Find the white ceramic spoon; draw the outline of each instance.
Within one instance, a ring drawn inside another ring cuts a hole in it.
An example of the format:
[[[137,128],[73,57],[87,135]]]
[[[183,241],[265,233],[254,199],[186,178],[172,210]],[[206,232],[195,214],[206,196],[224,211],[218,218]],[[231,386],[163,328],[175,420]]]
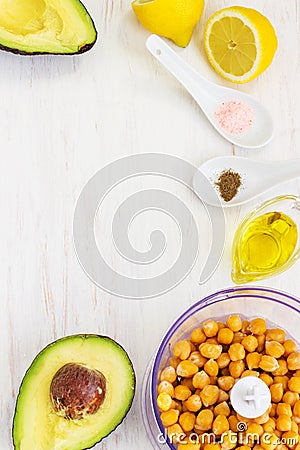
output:
[[[263,162],[235,156],[230,156],[226,157],[219,157],[210,159],[201,165],[195,175],[193,181],[193,186],[196,193],[203,201],[213,206],[222,206],[226,207],[237,206],[251,200],[271,188],[283,182],[300,177],[300,158],[292,160],[272,162]],[[231,201],[226,202],[220,197],[220,203],[216,203],[215,197],[212,195],[215,188],[218,193],[218,188],[215,184],[222,171],[231,170],[240,174],[242,182],[237,194]],[[207,188],[207,184],[203,183],[203,176],[199,175],[199,171],[207,177],[211,182],[213,189],[211,190]]]
[[[201,76],[169,47],[161,38],[155,35],[151,35],[148,39],[146,43],[147,48],[158,61],[164,65],[187,90],[192,96],[198,104],[210,122],[223,137],[235,145],[245,148],[257,148],[265,145],[273,138],[273,122],[270,114],[266,108],[259,102],[252,97],[246,94],[236,90],[218,85],[207,80]],[[219,108],[222,102],[226,102],[232,100],[240,101],[249,105],[252,109],[254,113],[254,123],[249,129],[240,134],[230,134],[223,130],[215,118],[215,113]]]

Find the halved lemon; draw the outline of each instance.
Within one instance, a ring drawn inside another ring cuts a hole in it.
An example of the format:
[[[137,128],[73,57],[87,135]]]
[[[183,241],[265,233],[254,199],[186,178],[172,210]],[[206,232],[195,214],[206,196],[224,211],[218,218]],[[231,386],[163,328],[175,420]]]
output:
[[[170,39],[176,44],[181,47],[186,47],[190,42],[194,28],[202,14],[204,6],[204,0],[134,0],[132,3],[132,8],[142,25],[151,32]]]
[[[216,71],[224,78],[232,82],[239,83],[246,83],[252,80],[262,73],[271,64],[278,45],[276,34],[274,29],[268,18],[256,10],[239,6],[222,9],[209,18],[205,28],[204,37],[204,44],[206,53],[211,64]]]

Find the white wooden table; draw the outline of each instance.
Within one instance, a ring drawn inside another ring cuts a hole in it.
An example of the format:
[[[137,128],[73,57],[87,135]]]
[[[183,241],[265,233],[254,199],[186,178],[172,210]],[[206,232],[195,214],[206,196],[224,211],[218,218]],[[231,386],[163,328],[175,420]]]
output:
[[[99,30],[99,41],[92,51],[79,57],[21,57],[5,53],[0,53],[0,144],[2,160],[1,187],[1,228],[0,251],[2,262],[0,276],[1,307],[0,322],[0,449],[12,449],[11,425],[18,388],[25,371],[35,356],[46,344],[62,336],[79,332],[106,334],[119,341],[129,352],[137,372],[137,394],[131,412],[122,425],[107,439],[95,447],[99,450],[129,450],[151,449],[143,428],[140,410],[140,388],[146,365],[167,327],[188,306],[205,295],[230,285],[230,247],[233,233],[244,214],[260,201],[279,194],[300,192],[299,180],[281,185],[251,204],[227,211],[228,240],[222,261],[214,276],[204,285],[198,285],[199,274],[207,255],[209,226],[201,205],[190,192],[168,180],[129,181],[110,195],[103,216],[99,217],[101,249],[115,269],[135,277],[135,269],[114,255],[115,250],[109,238],[109,215],[130,193],[149,185],[175,192],[198,217],[203,239],[198,260],[189,276],[175,289],[155,299],[138,301],[117,298],[96,287],[83,272],[75,255],[72,238],[72,220],[76,200],[83,186],[96,171],[111,162],[127,155],[152,151],[176,155],[196,165],[213,156],[236,154],[264,160],[300,158],[300,13],[298,0],[281,1],[241,0],[239,4],[256,7],[268,16],[277,29],[279,47],[272,66],[258,79],[237,89],[254,95],[266,104],[273,113],[276,126],[275,139],[265,149],[248,151],[235,148],[217,135],[189,96],[167,72],[145,51],[145,41],[149,33],[139,25],[132,12],[129,0],[85,0]],[[204,54],[202,38],[205,20],[217,9],[233,3],[228,0],[210,0],[188,48],[176,50],[200,72],[212,80],[228,86],[209,66]],[[287,273],[262,283],[300,296],[299,263]],[[132,230],[131,239],[140,250],[147,249],[147,236],[157,223],[157,214],[153,213]],[[178,233],[170,224],[170,258],[174,257],[180,245]]]

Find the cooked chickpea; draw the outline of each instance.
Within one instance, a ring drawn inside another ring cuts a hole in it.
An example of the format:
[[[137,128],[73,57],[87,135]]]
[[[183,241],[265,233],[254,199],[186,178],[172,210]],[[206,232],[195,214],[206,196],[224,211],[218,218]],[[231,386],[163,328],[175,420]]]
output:
[[[273,383],[273,379],[270,375],[266,373],[262,373],[261,375],[260,373],[260,379],[265,382],[265,383],[269,388]]]
[[[219,330],[217,337],[218,342],[225,345],[228,345],[232,343],[234,336],[234,332],[229,328],[221,328],[223,329]]]
[[[278,438],[275,433],[264,433],[261,438],[261,440],[260,444],[263,448],[265,450],[275,450],[278,444]]]
[[[231,376],[223,376],[218,378],[218,384],[219,388],[225,391],[229,391],[233,386],[235,382],[235,379]]]
[[[299,435],[297,432],[293,431],[288,431],[282,434],[282,438],[286,441],[286,445],[290,448],[296,447],[294,446],[297,445],[299,441]]]
[[[261,353],[264,351],[265,347],[265,336],[264,334],[262,335],[257,336],[258,344],[257,350],[260,354]]]
[[[228,353],[222,353],[217,360],[216,360],[220,369],[223,369],[229,365],[230,361],[231,361],[229,356]]]
[[[160,416],[162,423],[165,428],[167,428],[177,423],[179,416],[179,411],[177,410],[171,409],[171,410],[164,412],[162,412]]]
[[[191,412],[186,412],[182,414],[181,414],[179,418],[179,423],[183,430],[186,432],[192,431],[194,427],[196,420],[196,419],[195,415]]]
[[[209,338],[215,337],[217,335],[218,331],[219,330],[218,325],[215,321],[211,320],[208,320],[204,322],[202,326],[204,334]]]
[[[265,344],[265,350],[267,355],[272,356],[277,359],[281,357],[285,352],[284,346],[278,342],[276,341],[266,341]]]
[[[236,379],[240,377],[245,369],[245,365],[244,361],[240,360],[241,361],[234,361],[230,363],[229,367],[229,371],[231,376]]]
[[[283,396],[283,402],[288,404],[292,406],[296,405],[295,404],[299,399],[299,394],[290,391],[286,391]]]
[[[292,409],[290,404],[286,403],[280,403],[277,405],[276,412],[277,416],[286,415],[290,417],[292,417]]]
[[[268,412],[267,412],[263,414],[255,419],[254,419],[256,423],[260,424],[261,425],[262,425],[268,422],[268,421],[270,417]]]
[[[246,361],[247,365],[250,370],[259,368],[259,366],[262,356],[260,353],[256,352],[251,352],[253,353],[249,353],[246,357]]]
[[[175,367],[169,366],[162,371],[160,379],[162,381],[167,381],[171,383],[173,383],[175,382],[177,377],[176,372],[174,368]]]
[[[229,399],[229,394],[223,390],[221,389],[219,389],[219,392],[218,403],[225,402],[227,402]]]
[[[276,415],[276,411],[277,405],[274,403],[272,403],[270,408],[269,411],[269,416],[271,417],[275,417]]]
[[[297,345],[293,340],[289,339],[283,343],[283,345],[285,349],[285,354],[286,356],[297,351]]]
[[[197,389],[202,389],[206,386],[210,384],[210,378],[205,371],[204,372],[203,370],[194,375],[192,382],[193,380],[193,386]]]
[[[214,405],[218,400],[219,393],[219,389],[217,386],[211,385],[207,385],[209,386],[205,386],[201,392],[200,396],[202,401],[203,405],[207,407],[208,406]]]
[[[160,394],[163,393],[163,392],[169,394],[172,398],[174,395],[174,388],[172,384],[170,382],[166,381],[162,381],[158,386],[157,390],[159,395]]]
[[[193,377],[198,371],[198,367],[195,364],[188,360],[184,360],[178,365],[176,371],[178,376],[189,378]]]
[[[248,425],[247,432],[247,439],[249,443],[249,445],[254,444],[258,441],[259,441],[259,438],[263,435],[264,431],[264,430],[263,426],[257,423],[251,423]]]
[[[287,358],[288,369],[292,371],[295,371],[300,369],[300,353],[296,352],[292,352],[294,353],[290,353]]]
[[[260,375],[261,374],[257,371],[251,370],[246,370],[242,373],[241,378],[243,378],[249,376],[259,377]]]
[[[274,419],[270,417],[268,421],[264,424],[263,423],[263,428],[264,432],[269,433],[273,433],[276,427],[276,423]]]
[[[238,426],[239,422],[238,418],[234,415],[230,415],[232,416],[229,416],[228,420],[230,428],[230,430],[236,433],[238,430]]]
[[[178,443],[181,437],[184,433],[183,429],[181,427],[178,423],[175,424],[167,428],[168,436],[172,443]]]
[[[255,318],[257,319],[252,320],[249,325],[248,328],[249,331],[253,334],[258,336],[261,335],[265,334],[267,329],[266,322],[264,319],[260,318]]]
[[[276,426],[277,430],[284,432],[286,431],[290,431],[292,426],[292,422],[290,417],[287,415],[279,415],[278,419],[277,417]]]
[[[276,341],[282,344],[284,343],[285,339],[286,333],[284,330],[276,328],[277,329],[271,329],[267,330],[266,335],[266,341]]]
[[[191,344],[188,340],[184,340],[176,343],[173,348],[173,354],[174,356],[179,358],[182,360],[186,360],[189,356],[191,352]]]
[[[228,352],[228,353],[230,357],[231,361],[236,361],[243,360],[245,357],[245,349],[242,344],[236,343],[231,345],[230,346]]]
[[[217,376],[219,371],[219,367],[216,361],[212,359],[210,359],[205,363],[204,368],[205,372],[211,377],[215,377]]]
[[[169,365],[175,369],[176,369],[178,365],[181,361],[181,359],[177,357],[171,357],[169,360]]]
[[[204,366],[204,365],[207,361],[207,359],[201,355],[202,354],[198,351],[195,351],[191,353],[188,359],[193,363],[199,368],[205,367]]]
[[[229,431],[222,434],[221,436],[222,442],[221,446],[222,450],[230,450],[234,449],[237,445],[238,440],[238,436],[233,432],[230,429]]]
[[[252,353],[253,352],[257,349],[258,345],[258,341],[256,337],[251,335],[247,335],[249,336],[244,337],[241,343],[247,351]]]
[[[199,395],[193,394],[186,400],[185,404],[188,411],[192,412],[196,412],[200,411],[201,407],[202,407],[202,403],[201,399]]]
[[[214,417],[214,415],[212,411],[208,409],[202,409],[198,415],[197,414],[196,422],[198,429],[202,431],[207,431],[211,429]]]
[[[293,407],[293,412],[294,416],[298,417],[299,419],[300,417],[300,400],[296,401],[296,402]]]
[[[164,392],[163,392],[157,396],[157,404],[160,410],[163,411],[167,411],[170,409],[171,409],[173,401],[171,396],[168,394]]]
[[[237,332],[241,330],[242,326],[242,321],[239,315],[231,315],[231,316],[227,318],[226,323],[228,328],[232,330],[233,332]]]
[[[246,335],[242,332],[240,331],[235,333],[234,332],[234,336],[233,339],[232,344],[238,343],[240,344]]]
[[[266,372],[272,372],[278,368],[279,366],[277,359],[271,356],[267,355],[263,355],[260,362],[259,368]]]
[[[273,379],[273,383],[281,383],[283,386],[284,391],[286,391],[288,387],[288,385],[289,377],[287,376],[275,376]],[[274,374],[274,373],[275,372],[271,373]]]
[[[287,374],[288,373],[288,369],[286,360],[282,359],[277,359],[279,366],[276,370],[271,373],[276,376],[283,376]]]
[[[292,418],[292,424],[291,431],[293,431],[298,434],[299,434],[299,429],[298,425],[295,421],[295,418]]]
[[[282,383],[273,383],[270,387],[271,396],[272,402],[277,403],[278,403],[282,400],[283,394],[283,387]]]
[[[289,379],[288,383],[288,387],[291,392],[300,393],[300,377],[294,376],[293,377]]]
[[[202,328],[198,328],[194,329],[190,336],[190,338],[191,342],[192,342],[199,345],[200,344],[205,342],[206,340],[206,336]]]
[[[229,430],[229,423],[227,417],[224,415],[218,415],[215,419],[212,426],[212,430],[214,434],[218,436],[223,434],[224,433]]]
[[[225,401],[222,402],[218,404],[214,407],[214,412],[215,416],[222,415],[229,417],[230,415],[230,407],[229,407],[227,402]]]
[[[183,385],[179,385],[175,387],[174,392],[174,398],[178,400],[183,401],[187,400],[192,394],[191,390],[186,386]]]
[[[210,359],[218,359],[222,352],[222,345],[206,343],[199,345],[199,350],[203,357]]]

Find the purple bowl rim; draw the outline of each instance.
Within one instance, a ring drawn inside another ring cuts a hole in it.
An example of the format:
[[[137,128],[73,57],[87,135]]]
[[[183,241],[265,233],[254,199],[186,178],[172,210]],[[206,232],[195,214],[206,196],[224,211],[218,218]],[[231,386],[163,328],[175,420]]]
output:
[[[228,294],[230,293],[237,294],[242,291],[247,291],[247,294],[244,294],[243,297],[253,297],[271,300],[279,304],[284,305],[299,313],[300,311],[300,300],[296,297],[280,290],[276,290],[265,287],[252,287],[243,286],[239,287],[232,287],[221,290],[209,295],[198,301],[184,311],[171,325],[163,337],[156,353],[155,353],[152,371],[150,380],[151,384],[151,403],[155,419],[161,433],[165,436],[166,432],[161,422],[159,415],[159,411],[154,400],[156,396],[156,389],[157,387],[156,382],[158,370],[159,362],[164,349],[168,344],[168,342],[174,331],[174,328],[178,328],[184,321],[183,318],[189,315],[196,307],[201,305],[206,306],[207,302],[216,297]],[[294,301],[299,304],[299,309],[280,300],[275,299],[271,297],[264,297],[260,295],[255,295],[257,291],[271,294],[275,294]],[[167,437],[166,439],[166,443],[171,450],[177,450]],[[222,301],[225,299],[220,299],[208,304],[211,305]],[[237,298],[242,295],[235,295],[230,298]]]

